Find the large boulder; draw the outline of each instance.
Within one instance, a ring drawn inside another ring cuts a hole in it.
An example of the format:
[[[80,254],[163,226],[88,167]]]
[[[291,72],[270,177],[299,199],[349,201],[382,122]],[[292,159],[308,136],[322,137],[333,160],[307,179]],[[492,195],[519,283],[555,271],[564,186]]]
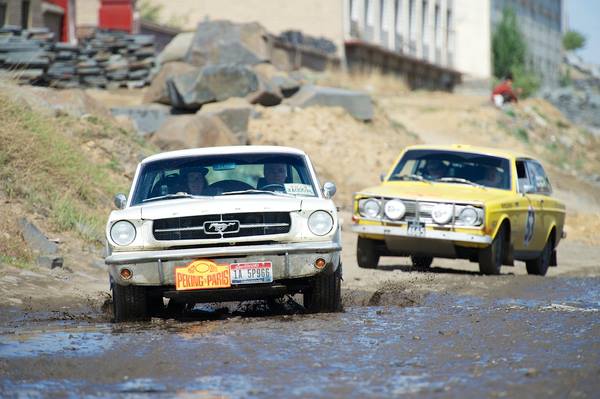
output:
[[[193,66],[183,62],[169,62],[162,65],[159,73],[155,76],[145,94],[143,100],[144,103],[157,103],[170,104],[170,101],[167,89],[167,81],[172,78],[183,74],[192,73],[199,74],[199,68]]]
[[[304,85],[300,91],[290,98],[286,100],[286,104],[303,108],[313,106],[318,106],[339,107],[343,108],[351,115],[357,119],[364,121],[370,121],[373,117],[373,107],[371,98],[368,94],[349,90],[311,85]]]
[[[266,61],[269,57],[269,48],[267,42],[267,32],[263,26],[257,23],[236,24],[229,21],[217,20],[219,21],[206,21],[199,23],[185,58],[186,62],[201,67],[214,64],[236,64],[251,65]]]
[[[287,73],[280,70],[270,63],[262,63],[252,66],[254,71],[261,80],[266,82],[280,90],[282,95],[287,98],[295,94],[299,90],[301,85],[299,81],[290,77]]]
[[[198,111],[197,115],[215,116],[219,118],[230,130],[239,144],[248,144],[248,122],[253,109],[251,105],[246,100],[239,98],[231,98],[225,101],[216,103],[210,103],[205,105]]]
[[[146,104],[146,105],[126,107],[117,107],[111,108],[111,113],[115,118],[124,117],[130,120],[133,126],[139,135],[144,136],[148,135],[157,131],[171,114],[171,107],[161,104]]]
[[[152,137],[151,141],[164,150],[173,150],[189,148],[239,144],[233,134],[225,124],[219,117],[212,115],[185,115],[171,116]]]
[[[176,109],[197,110],[204,104],[217,101],[222,101],[232,97],[244,97],[251,93],[256,91],[259,87],[259,82],[255,72],[247,66],[230,64],[223,65],[211,65],[204,68],[199,73],[191,72],[176,76],[167,80],[167,90],[171,103]]]
[[[195,34],[194,32],[184,32],[175,36],[167,45],[157,57],[157,61],[159,64],[163,64],[171,62],[182,61],[185,59]]]

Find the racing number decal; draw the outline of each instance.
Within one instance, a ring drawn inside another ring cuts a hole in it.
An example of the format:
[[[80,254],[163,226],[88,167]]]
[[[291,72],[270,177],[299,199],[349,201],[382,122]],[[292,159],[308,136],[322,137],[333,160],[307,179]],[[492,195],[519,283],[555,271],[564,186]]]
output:
[[[534,208],[530,205],[529,204],[527,215],[525,230],[524,241],[524,246],[528,246],[533,237],[534,234],[535,216]]]

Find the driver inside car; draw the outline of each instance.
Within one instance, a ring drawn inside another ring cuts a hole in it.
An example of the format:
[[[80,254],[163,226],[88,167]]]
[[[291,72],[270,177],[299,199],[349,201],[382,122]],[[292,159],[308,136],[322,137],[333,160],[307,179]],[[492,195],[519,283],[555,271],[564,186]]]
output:
[[[268,163],[264,165],[263,173],[265,177],[259,180],[258,189],[276,190],[274,189],[284,190],[284,184],[287,178],[287,168],[286,164],[274,163]]]

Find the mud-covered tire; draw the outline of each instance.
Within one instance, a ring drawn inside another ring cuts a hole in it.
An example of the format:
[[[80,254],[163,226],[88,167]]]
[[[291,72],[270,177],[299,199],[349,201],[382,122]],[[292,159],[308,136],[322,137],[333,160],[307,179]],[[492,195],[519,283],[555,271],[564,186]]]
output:
[[[496,275],[500,274],[500,271],[504,257],[505,237],[506,229],[502,226],[489,246],[479,250],[479,269],[482,274],[491,275]]]
[[[356,253],[357,259],[357,263],[360,268],[366,268],[373,269],[377,267],[379,260],[380,256],[377,250],[375,241],[370,239],[364,238],[359,236],[357,243],[357,249]]]
[[[114,321],[118,323],[120,322],[135,321],[145,321],[150,319],[150,315],[148,311],[148,297],[146,287],[130,285],[128,286],[122,286],[114,283],[112,287]]]
[[[533,275],[545,276],[549,267],[552,254],[553,246],[551,237],[546,243],[539,257],[531,260],[526,261],[526,267],[528,274]]]
[[[414,256],[414,255],[410,257],[411,259],[412,266],[418,269],[429,269],[433,261],[433,257],[425,256]]]
[[[318,275],[311,281],[310,288],[303,295],[304,305],[308,312],[313,313],[329,313],[342,311],[341,294],[342,264],[340,264],[335,272],[330,274],[322,273]]]

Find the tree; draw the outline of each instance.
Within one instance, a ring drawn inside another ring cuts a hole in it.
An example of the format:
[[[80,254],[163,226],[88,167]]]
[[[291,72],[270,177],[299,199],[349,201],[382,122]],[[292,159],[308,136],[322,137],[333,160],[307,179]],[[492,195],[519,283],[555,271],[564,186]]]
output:
[[[512,72],[516,68],[524,67],[525,63],[526,47],[523,37],[518,27],[517,20],[515,13],[512,9],[507,7],[503,11],[502,18],[493,35],[492,41],[493,63],[493,72],[496,77],[501,78]]]
[[[162,5],[153,5],[150,0],[142,0],[139,4],[139,10],[141,19],[155,23],[159,23],[161,11],[162,11]]]
[[[527,68],[525,62],[527,50],[524,38],[518,26],[517,18],[515,12],[508,7],[503,10],[502,18],[495,31],[492,40],[493,66],[493,73],[499,79],[506,77],[509,73],[513,75],[513,79],[514,85],[522,90],[522,96],[526,97],[534,93],[540,87],[540,79],[536,74]]]
[[[584,47],[586,43],[586,37],[580,33],[574,30],[570,30],[564,34],[562,41],[563,47],[566,51],[572,51],[580,49]]]

